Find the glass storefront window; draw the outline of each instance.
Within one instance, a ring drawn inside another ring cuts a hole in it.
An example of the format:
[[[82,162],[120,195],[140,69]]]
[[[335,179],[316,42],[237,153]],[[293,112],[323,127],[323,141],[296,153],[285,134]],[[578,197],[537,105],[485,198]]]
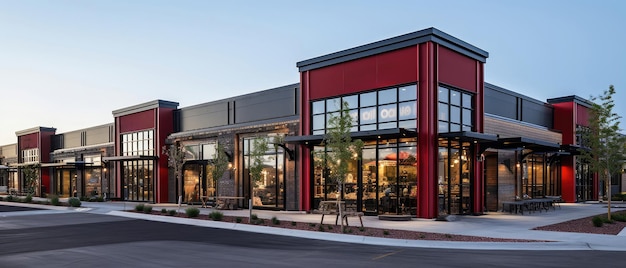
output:
[[[263,168],[261,172],[261,177],[259,181],[253,181],[249,175],[250,165],[254,160],[251,154],[254,149],[254,141],[257,137],[250,137],[242,140],[244,150],[243,157],[244,175],[244,187],[245,195],[251,196],[254,207],[270,208],[274,209],[276,208],[281,209],[285,207],[285,179],[284,181],[285,172],[284,168],[285,164],[284,152],[282,148],[277,146],[268,146],[268,149],[261,158]],[[268,143],[272,143],[272,137],[277,134],[268,134]]]
[[[396,88],[391,88],[393,89],[388,89],[379,91],[378,98],[378,104],[385,104],[397,102],[397,93]]]
[[[379,121],[380,122],[384,122],[397,121],[397,113],[396,104],[391,104],[389,105],[382,105],[378,107]]]
[[[363,93],[359,95],[360,97],[360,106],[362,107],[373,106],[377,105],[376,98],[376,92],[371,92],[367,93]]]
[[[347,96],[342,98],[342,100],[348,104],[348,108],[353,109],[358,107],[358,96],[356,95],[352,95],[354,96]]]
[[[413,100],[417,99],[417,86],[415,85],[411,85],[407,86],[404,86],[399,88],[398,97],[398,101],[403,102],[401,101],[406,101]]]
[[[154,201],[154,160],[132,160],[132,161],[122,161],[122,178],[123,196],[125,200],[140,201]],[[121,135],[122,145],[122,155],[127,156],[140,156],[138,155],[152,156],[155,154],[154,145],[154,139],[153,130],[145,130],[132,133],[126,133]]]
[[[338,114],[340,107],[340,101],[344,101],[348,103],[349,110],[350,115],[353,119],[353,127],[352,131],[366,131],[380,129],[398,128],[398,121],[417,119],[417,85],[413,84],[396,88],[389,88],[376,91],[344,96],[323,100],[315,101],[311,103],[312,114],[311,123],[313,134],[324,134],[330,116]],[[415,124],[409,128],[416,128]]]
[[[317,102],[313,102],[312,113],[313,114],[320,114],[325,112],[325,102],[323,101],[315,101]]]
[[[417,215],[417,144],[415,137],[401,140],[392,139],[366,142],[359,160],[352,160],[349,164],[349,174],[345,179],[344,189],[341,193],[341,199],[354,208],[369,215],[386,214],[394,214]],[[315,167],[313,173],[313,205],[316,209],[321,200],[335,200],[339,197],[337,192],[338,186],[336,181],[332,177],[332,170],[324,170],[323,163],[323,157],[317,152],[314,156]],[[324,146],[318,146],[313,149],[319,153],[324,151]]]
[[[332,112],[339,111],[341,108],[341,99],[339,98],[335,98],[331,99],[326,100],[326,104],[327,112]]]
[[[438,92],[439,93],[438,100],[438,109],[439,133],[461,131],[459,130],[471,131],[473,127],[473,112],[472,95],[467,93],[463,93],[459,91],[440,86]]]

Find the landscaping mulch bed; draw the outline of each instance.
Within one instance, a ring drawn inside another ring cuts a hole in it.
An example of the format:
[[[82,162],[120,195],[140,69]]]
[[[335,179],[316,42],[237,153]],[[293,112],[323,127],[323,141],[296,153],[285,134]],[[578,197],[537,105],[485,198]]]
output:
[[[252,224],[271,227],[292,229],[312,231],[342,234],[375,237],[413,240],[455,241],[474,242],[551,242],[549,241],[519,239],[511,239],[471,236],[413,231],[390,229],[382,229],[378,228],[354,226],[346,227],[343,232],[340,225],[312,223],[285,221],[278,220],[278,222],[273,222],[272,219],[259,219],[251,223],[248,217],[223,216],[221,222],[228,222],[244,224]],[[201,214],[193,219],[201,220],[212,220],[209,215]],[[189,218],[185,213],[178,213],[170,217],[180,217]],[[152,215],[159,215],[168,216],[167,213],[162,213],[159,211],[153,211]],[[128,212],[144,213],[132,210]]]
[[[597,234],[616,235],[620,233],[626,226],[626,222],[615,221],[612,223],[604,223],[601,227],[597,227],[593,225],[592,220],[595,216],[588,217],[564,222],[551,225],[543,226],[534,228],[533,230],[553,231],[562,232],[569,232],[582,233]],[[613,212],[612,215],[626,215],[626,211],[619,211],[617,212]],[[607,213],[596,215],[597,216],[606,218]]]

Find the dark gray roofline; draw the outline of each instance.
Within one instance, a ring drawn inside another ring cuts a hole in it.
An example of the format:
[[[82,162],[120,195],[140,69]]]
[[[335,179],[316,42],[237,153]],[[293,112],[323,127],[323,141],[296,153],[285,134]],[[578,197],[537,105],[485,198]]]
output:
[[[153,109],[160,108],[168,108],[177,109],[179,103],[175,102],[160,100],[156,100],[148,102],[128,107],[119,109],[112,112],[114,117],[122,116],[140,112]]]
[[[432,27],[423,30],[379,41],[349,49],[333,53],[298,62],[296,65],[301,72],[324,67],[336,64],[395,50],[427,42],[430,41],[444,46],[457,52],[484,63],[489,56],[487,52],[459,39]]]
[[[244,97],[259,95],[265,93],[269,91],[282,89],[289,88],[300,88],[300,83],[292,83],[294,84],[290,84],[273,88],[263,90],[235,96],[223,99],[207,102],[202,103],[189,106],[180,108],[177,110],[185,110],[191,108],[195,108],[212,104],[219,103],[223,103],[229,101],[238,100],[243,98]]]
[[[591,101],[575,95],[569,95],[571,96],[566,96],[562,97],[547,99],[548,103],[553,104],[557,103],[570,102],[574,102],[578,104],[580,104],[590,109],[593,105],[593,101],[592,103]]]
[[[486,88],[487,88],[504,93],[517,97],[533,102],[544,105],[549,106],[551,106],[549,104],[543,101],[521,94],[517,92],[506,89],[486,82],[484,82],[485,89]]]
[[[42,132],[55,132],[56,130],[56,128],[43,127],[35,127],[29,129],[18,131],[15,132],[16,136],[21,136],[33,133]]]
[[[246,129],[258,128],[259,126],[281,124],[297,122],[300,120],[299,115],[295,115],[293,116],[283,117],[258,121],[249,122],[219,126],[207,128],[184,131],[185,132],[176,132],[169,135],[168,139],[172,140],[173,139],[185,138],[194,136],[199,135],[208,135],[217,133],[225,131],[235,131],[239,130]]]

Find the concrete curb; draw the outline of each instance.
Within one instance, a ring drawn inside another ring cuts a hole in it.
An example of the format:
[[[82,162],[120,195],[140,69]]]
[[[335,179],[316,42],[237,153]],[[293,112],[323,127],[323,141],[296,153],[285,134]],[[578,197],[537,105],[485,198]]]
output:
[[[595,250],[586,243],[582,242],[470,242],[444,241],[420,240],[411,240],[373,237],[317,232],[313,231],[299,230],[244,224],[221,222],[207,220],[193,219],[144,214],[132,212],[116,211],[111,211],[106,214],[115,216],[171,223],[233,230],[296,237],[349,243],[353,243],[402,247],[425,248],[470,249],[475,250]]]

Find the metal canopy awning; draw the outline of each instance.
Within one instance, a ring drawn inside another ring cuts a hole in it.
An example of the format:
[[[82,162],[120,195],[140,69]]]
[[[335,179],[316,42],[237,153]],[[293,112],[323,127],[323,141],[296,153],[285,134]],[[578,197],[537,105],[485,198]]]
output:
[[[123,161],[142,160],[155,160],[159,158],[157,156],[139,155],[134,155],[132,156],[118,156],[104,157],[103,156],[102,161],[108,162],[106,161]]]
[[[534,139],[522,137],[514,137],[510,138],[499,138],[497,142],[490,148],[501,149],[518,149],[518,148],[531,150],[534,152],[557,152],[561,149],[561,145],[557,143],[553,143]]]
[[[481,133],[469,131],[461,131],[459,132],[455,132],[441,133],[437,136],[440,138],[450,139],[459,141],[468,142],[481,143],[496,142],[498,139],[497,135]]]
[[[9,169],[10,167],[4,165],[0,165],[0,170],[5,169]]]
[[[567,144],[569,145],[561,145],[561,151],[565,153],[569,153],[571,155],[580,155],[581,153],[581,151],[589,151],[590,149],[591,148],[579,146],[581,145]]]
[[[186,160],[185,159],[184,164],[191,164],[204,165],[208,165],[209,161],[210,160]]]
[[[41,163],[41,167],[61,167],[65,166],[69,167],[82,166],[89,165],[93,165],[93,163],[91,162],[80,161],[77,161],[73,162],[65,162],[45,163]]]
[[[417,131],[411,129],[401,128],[397,128],[393,129],[389,129],[366,131],[362,131],[350,133],[352,138],[365,140],[378,139],[402,138],[405,137],[417,137]],[[312,145],[318,145],[322,143],[324,139],[324,135],[320,134],[321,135],[285,136],[285,143],[294,143]]]

